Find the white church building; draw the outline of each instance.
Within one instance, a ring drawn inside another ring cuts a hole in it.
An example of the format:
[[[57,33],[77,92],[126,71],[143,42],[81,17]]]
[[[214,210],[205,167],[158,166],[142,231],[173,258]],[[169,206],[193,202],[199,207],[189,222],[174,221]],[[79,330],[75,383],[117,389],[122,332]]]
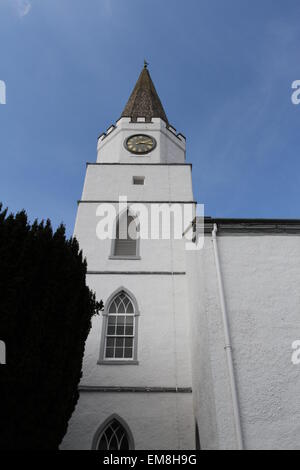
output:
[[[120,119],[98,138],[97,163],[88,163],[82,196],[79,202],[74,233],[88,262],[87,284],[105,304],[104,312],[94,318],[86,344],[79,400],[60,449],[126,450],[242,449],[300,449],[300,353],[300,272],[300,220],[266,220],[198,218],[190,221],[195,244],[200,237],[204,238],[203,249],[187,250],[185,238],[138,239],[120,236],[121,218],[126,216],[126,227],[132,225],[139,232],[139,222],[131,212],[119,213],[119,198],[126,196],[129,208],[141,203],[150,210],[153,205],[174,205],[195,207],[192,184],[192,165],[186,161],[186,139],[170,125],[145,63],[139,78]],[[112,205],[117,213],[112,238],[100,239],[97,235],[99,209],[103,205]]]

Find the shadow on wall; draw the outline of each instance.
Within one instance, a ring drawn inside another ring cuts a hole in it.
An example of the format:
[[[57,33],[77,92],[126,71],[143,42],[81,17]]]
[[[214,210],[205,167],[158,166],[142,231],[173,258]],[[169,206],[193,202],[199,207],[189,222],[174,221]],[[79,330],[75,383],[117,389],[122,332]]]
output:
[[[201,450],[201,446],[200,441],[199,431],[197,422],[196,421],[195,428],[195,436],[196,446],[196,450]]]

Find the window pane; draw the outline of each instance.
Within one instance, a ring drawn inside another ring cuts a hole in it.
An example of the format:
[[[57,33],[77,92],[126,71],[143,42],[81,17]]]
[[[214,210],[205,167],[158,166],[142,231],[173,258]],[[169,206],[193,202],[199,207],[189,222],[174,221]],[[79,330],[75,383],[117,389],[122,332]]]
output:
[[[106,348],[106,357],[109,358],[113,358],[114,356],[114,349],[112,348]]]
[[[116,322],[117,317],[114,315],[109,315],[108,319],[108,323],[109,325],[113,325],[117,323]]]
[[[126,349],[128,347],[130,347],[128,348],[133,347],[133,338],[126,338],[125,341],[125,345]]]
[[[111,347],[113,348],[115,344],[115,339],[113,338],[108,337],[107,340],[106,345],[108,346],[106,347]]]
[[[116,338],[116,347],[120,347],[123,348],[124,340],[124,338]]]
[[[123,316],[119,316],[118,318],[117,316],[117,324],[120,325],[124,325],[125,322],[125,318],[127,318]]]
[[[132,316],[126,316],[126,324],[129,325],[133,325],[134,321],[134,317]]]
[[[128,450],[129,448],[128,440],[126,434],[125,436],[125,432],[124,434],[120,445],[120,450]]]
[[[124,336],[124,325],[120,325],[122,326],[117,326],[117,329],[116,334],[119,335]]]
[[[109,326],[108,324],[107,334],[110,335],[114,335],[115,333],[115,328],[114,324],[113,326]]]
[[[109,447],[106,439],[105,436],[103,436],[100,441],[99,445],[98,446],[98,450],[103,451],[107,450],[108,448],[109,450]]]
[[[123,301],[121,301],[118,308],[118,313],[125,313],[125,306]]]
[[[125,352],[124,357],[127,358],[132,358],[132,354],[133,350],[132,348],[125,348]]]
[[[113,301],[109,309],[109,313],[116,313],[117,311],[117,309],[115,301]]]
[[[123,358],[123,348],[116,348],[115,351],[115,358]]]
[[[133,326],[126,326],[125,330],[125,334],[131,336],[129,335],[133,335]]]
[[[121,429],[121,427],[120,423],[116,420],[114,419],[110,427],[116,432],[120,427]]]
[[[127,307],[127,313],[134,313],[134,311],[132,303],[130,302]]]
[[[110,444],[109,449],[110,450],[116,451],[119,450],[118,443],[116,436],[112,436],[114,437],[110,440]]]

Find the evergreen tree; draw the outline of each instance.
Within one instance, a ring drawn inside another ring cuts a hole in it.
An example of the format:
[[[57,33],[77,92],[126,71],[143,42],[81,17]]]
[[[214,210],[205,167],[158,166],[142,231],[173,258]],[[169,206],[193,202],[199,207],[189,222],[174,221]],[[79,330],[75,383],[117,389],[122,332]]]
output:
[[[57,449],[67,430],[68,423],[78,400],[78,385],[80,381],[85,342],[90,329],[92,316],[101,310],[102,302],[97,302],[94,295],[86,285],[86,264],[75,238],[66,239],[64,226],[60,226],[54,234],[50,221],[29,225],[25,211],[9,216],[0,204],[0,340],[5,341],[7,354],[6,365],[0,365],[0,449]]]

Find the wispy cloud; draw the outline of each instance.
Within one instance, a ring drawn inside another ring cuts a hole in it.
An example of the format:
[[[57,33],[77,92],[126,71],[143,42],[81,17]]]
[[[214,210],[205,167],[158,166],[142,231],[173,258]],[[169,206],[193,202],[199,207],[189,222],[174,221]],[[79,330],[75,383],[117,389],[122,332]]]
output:
[[[14,5],[19,16],[22,17],[26,16],[30,11],[32,7],[32,5],[30,1],[28,0],[13,0]]]

